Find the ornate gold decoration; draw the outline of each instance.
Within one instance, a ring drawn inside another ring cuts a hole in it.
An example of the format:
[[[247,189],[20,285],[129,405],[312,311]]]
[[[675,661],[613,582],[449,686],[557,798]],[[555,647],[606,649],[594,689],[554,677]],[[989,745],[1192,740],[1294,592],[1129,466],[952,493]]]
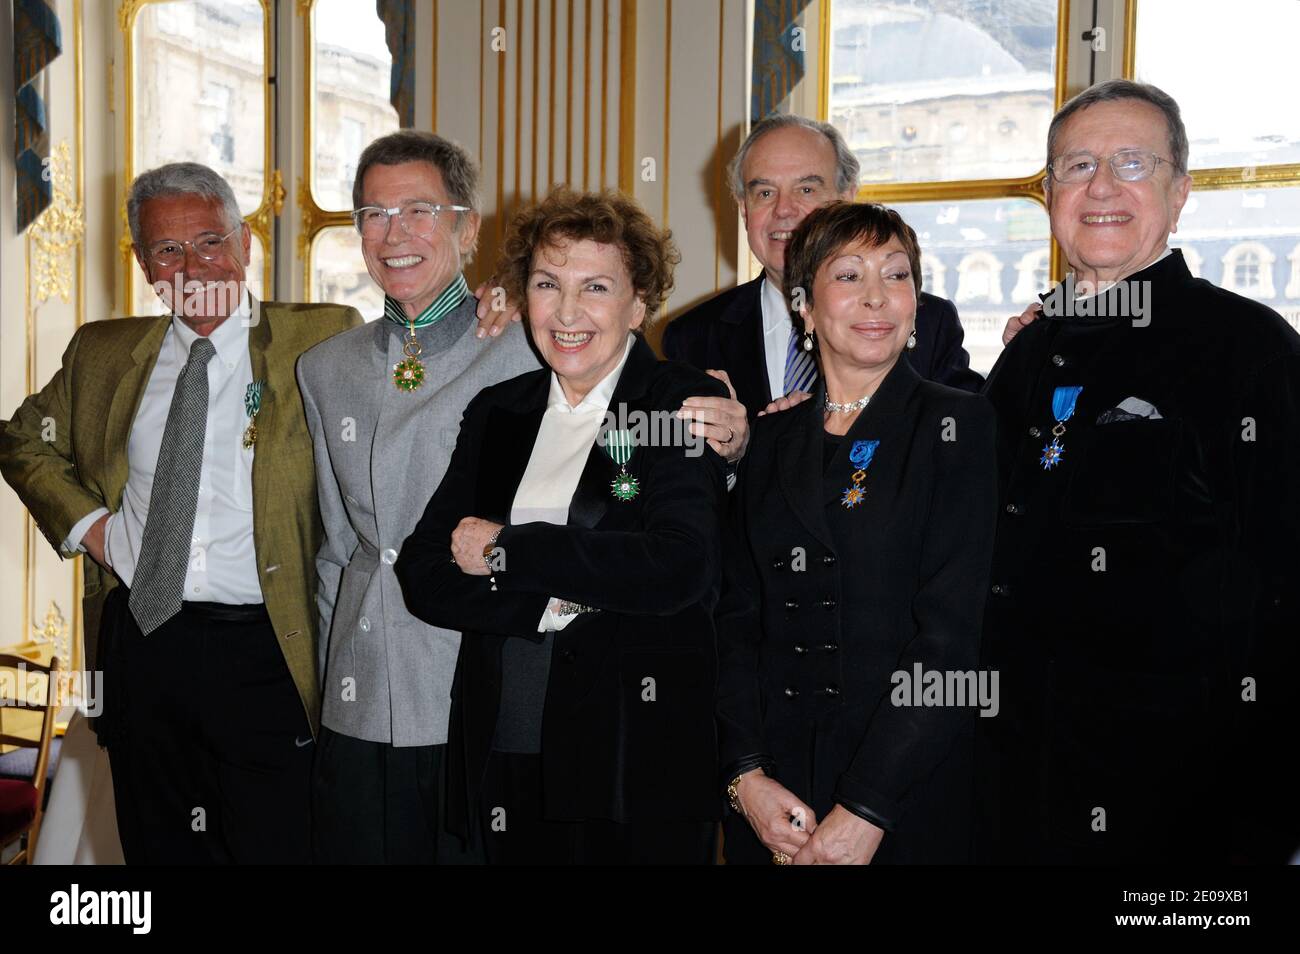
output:
[[[281,170],[277,168],[274,170],[271,183],[269,187],[270,197],[272,207],[275,216],[278,217],[282,214],[284,203],[286,196],[286,192],[283,186],[283,179]]]
[[[32,642],[39,644],[53,644],[52,655],[60,661],[60,669],[59,678],[56,684],[56,699],[59,704],[63,704],[68,700],[70,692],[69,679],[69,671],[72,665],[70,646],[70,630],[56,603],[52,599],[42,624],[32,623]]]
[[[278,217],[283,209],[285,195],[281,171],[275,168],[268,178],[263,199],[254,213],[246,217],[246,221],[252,230],[260,239],[269,259],[272,233],[272,217]]]
[[[122,230],[118,245],[125,265],[129,270],[133,254],[134,245],[130,229],[127,207],[127,203],[124,199],[120,209],[120,215]]]
[[[307,285],[310,286],[310,273],[309,254],[312,243],[318,233],[326,228],[352,225],[350,211],[329,211],[321,209],[316,203],[310,187],[305,177],[300,177],[298,185],[298,202],[301,215],[298,239],[299,257],[308,263]]]
[[[32,262],[34,274],[36,300],[42,303],[57,293],[65,303],[71,300],[74,252],[83,240],[85,229],[83,204],[77,200],[69,143],[65,140],[58,143],[51,152],[49,166],[52,190],[52,202],[28,228],[35,247]]]
[[[133,24],[135,16],[139,9],[151,0],[121,0],[117,16],[119,27],[123,33],[129,32]]]
[[[57,643],[61,640],[66,640],[68,633],[66,623],[56,603],[51,601],[43,623],[33,623],[32,639],[36,642],[45,643]]]

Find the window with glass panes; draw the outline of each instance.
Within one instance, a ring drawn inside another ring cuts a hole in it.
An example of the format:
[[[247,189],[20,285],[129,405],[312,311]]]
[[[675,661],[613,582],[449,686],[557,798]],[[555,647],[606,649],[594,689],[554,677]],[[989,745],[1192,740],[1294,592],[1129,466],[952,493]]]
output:
[[[1178,101],[1190,142],[1189,165],[1194,187],[1170,243],[1196,262],[1199,276],[1239,294],[1260,300],[1300,329],[1300,109],[1293,108],[1295,40],[1300,36],[1300,3],[1295,0],[1233,0],[1230,14],[1219,0],[1128,0],[1126,76],[1161,87]]]
[[[1021,311],[1049,286],[1051,237],[1042,191],[1048,125],[1062,98],[1064,67],[1059,48],[1067,4],[1062,0],[962,3],[939,0],[830,0],[823,73],[827,119],[842,132],[862,167],[859,200],[881,202],[897,209],[916,231],[923,251],[923,290],[957,302],[974,368],[987,373],[1001,350],[1001,331],[1009,315]]]

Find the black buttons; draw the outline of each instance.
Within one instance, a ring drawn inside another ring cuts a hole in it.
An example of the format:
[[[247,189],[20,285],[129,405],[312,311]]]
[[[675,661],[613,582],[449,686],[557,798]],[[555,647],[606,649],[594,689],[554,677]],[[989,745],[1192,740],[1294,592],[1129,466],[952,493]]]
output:
[[[834,554],[825,554],[822,559],[823,565],[829,567],[835,565],[836,561],[836,558]]]
[[[773,569],[779,571],[784,569],[786,565],[786,561],[782,558],[776,558],[772,560],[771,565]]]
[[[835,609],[838,603],[832,598],[827,598],[820,601],[820,606],[827,611],[831,611]]]
[[[796,600],[791,599],[785,601],[784,606],[787,612],[793,612],[798,610],[800,603]]]
[[[1042,431],[1036,426],[1032,426],[1028,429],[1028,433],[1031,438],[1040,438]]]
[[[1024,513],[1024,506],[1016,503],[1007,503],[1005,509],[1006,513],[1013,515],[1019,515]]]
[[[784,691],[785,698],[792,699],[798,697],[799,693],[798,689],[794,687],[787,687]]]
[[[798,655],[803,655],[807,653],[808,649],[804,644],[800,643],[796,643],[793,647],[793,651]]]
[[[1058,367],[1063,367],[1066,363],[1064,358],[1059,354],[1057,354],[1052,356],[1051,360],[1054,366]]]
[[[832,653],[836,652],[839,648],[837,644],[833,643],[824,643],[821,648],[828,653]]]
[[[815,690],[814,694],[819,696],[832,698],[840,696],[840,690],[834,684],[828,685]]]
[[[569,648],[561,648],[558,654],[561,660],[566,663],[572,663],[576,661],[576,652]]]
[[[992,585],[991,589],[992,595],[1003,596],[1010,596],[1010,587],[1006,584],[998,583]]]

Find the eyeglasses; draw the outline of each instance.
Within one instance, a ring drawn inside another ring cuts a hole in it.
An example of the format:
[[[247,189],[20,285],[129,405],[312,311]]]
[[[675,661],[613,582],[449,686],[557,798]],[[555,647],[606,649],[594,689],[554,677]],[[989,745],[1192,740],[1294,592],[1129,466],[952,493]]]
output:
[[[1129,149],[1117,152],[1105,159],[1116,178],[1128,182],[1141,181],[1153,175],[1161,162],[1172,165],[1171,161],[1144,150]],[[1054,179],[1063,183],[1078,183],[1092,180],[1103,159],[1090,153],[1081,152],[1054,158],[1049,166]]]
[[[164,239],[150,245],[147,250],[148,257],[157,264],[164,267],[171,267],[182,263],[185,258],[185,246],[191,247],[199,257],[207,261],[216,261],[225,251],[225,242],[243,227],[242,223],[223,236],[214,232],[204,232],[191,241],[181,241],[170,239]]]
[[[365,238],[378,238],[387,234],[391,217],[396,215],[399,223],[410,236],[427,237],[433,234],[440,212],[470,212],[471,208],[458,205],[443,205],[420,201],[411,201],[394,208],[384,208],[369,206],[356,209],[351,214],[358,232]]]

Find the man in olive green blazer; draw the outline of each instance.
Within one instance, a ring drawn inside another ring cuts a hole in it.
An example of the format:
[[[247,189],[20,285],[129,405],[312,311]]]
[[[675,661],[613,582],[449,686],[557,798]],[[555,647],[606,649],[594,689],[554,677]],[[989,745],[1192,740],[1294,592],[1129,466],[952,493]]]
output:
[[[98,728],[112,764],[119,825],[127,862],[308,861],[309,768],[319,723],[314,559],[321,537],[312,444],[295,378],[295,363],[304,349],[362,322],[354,308],[257,302],[243,287],[250,237],[227,183],[206,167],[181,162],[143,174],[133,185],[129,211],[138,262],[165,301],[188,282],[225,282],[239,294],[237,305],[195,318],[177,297],[173,316],[95,321],[76,330],[57,374],[0,426],[0,470],[63,558],[85,550],[85,632],[94,667],[104,671],[104,715]],[[153,630],[142,622],[124,581],[145,589],[151,570],[149,507],[168,493],[155,482],[176,451],[161,423],[175,416],[190,347],[205,338],[216,350],[203,358],[207,422],[203,431],[202,470],[195,464],[193,552],[184,570],[183,609]],[[258,386],[261,405],[250,415],[249,392]]]
[[[164,316],[95,321],[78,328],[64,354],[61,368],[41,391],[27,399],[0,433],[0,471],[28,508],[42,533],[62,558],[69,556],[60,546],[79,519],[99,507],[118,512],[127,475],[127,437],[171,318]],[[267,607],[314,735],[318,728],[320,706],[316,667],[315,556],[321,535],[311,440],[293,370],[300,354],[321,341],[362,323],[356,310],[335,305],[264,302],[259,321],[250,328],[249,351],[256,377],[268,381],[257,423],[259,451],[253,462],[254,533],[258,557],[258,575]],[[88,665],[94,665],[95,639],[104,598],[118,582],[114,574],[94,561],[85,560],[83,612]]]

